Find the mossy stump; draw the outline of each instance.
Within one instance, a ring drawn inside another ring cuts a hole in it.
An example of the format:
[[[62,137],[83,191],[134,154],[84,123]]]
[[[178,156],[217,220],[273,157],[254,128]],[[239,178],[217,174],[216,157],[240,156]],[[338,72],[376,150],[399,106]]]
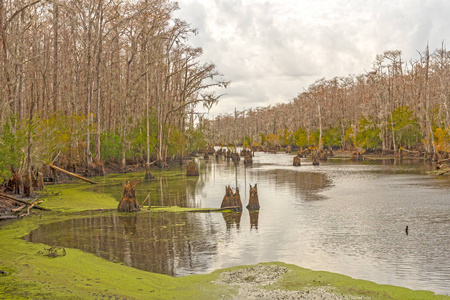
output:
[[[199,174],[197,166],[194,161],[190,161],[187,166],[187,176],[199,176]]]
[[[301,166],[301,161],[300,157],[296,156],[293,158],[293,166]]]
[[[140,211],[139,205],[136,198],[135,191],[136,186],[138,182],[138,181],[131,182],[129,181],[124,185],[123,190],[123,194],[118,206],[117,210],[120,212],[136,212]]]
[[[256,183],[253,188],[250,184],[250,192],[249,203],[246,207],[247,209],[251,211],[257,210],[261,209],[260,208],[258,196],[257,185]]]

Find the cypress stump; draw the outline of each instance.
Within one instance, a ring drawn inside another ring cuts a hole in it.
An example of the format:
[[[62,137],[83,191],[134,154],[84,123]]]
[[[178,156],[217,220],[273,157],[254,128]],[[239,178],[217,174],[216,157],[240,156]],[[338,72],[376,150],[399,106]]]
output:
[[[293,158],[293,166],[301,166],[301,161],[300,157],[296,156]]]
[[[236,190],[234,194],[233,195],[233,206],[238,207],[238,211],[242,211],[242,204],[240,195],[238,187],[236,187]]]
[[[221,204],[221,208],[228,207],[229,207],[233,206],[233,193],[230,186],[226,186],[226,191],[225,195]]]
[[[246,157],[245,155],[244,161],[244,165],[247,166],[252,164],[253,162],[252,156],[251,155],[247,155]]]
[[[249,211],[259,210],[260,208],[257,189],[257,184],[255,184],[253,188],[250,184],[250,192],[249,203],[246,207]]]
[[[316,151],[312,153],[312,165],[318,166],[320,164],[319,161],[319,156],[317,152]]]
[[[139,205],[136,199],[135,190],[138,181],[131,182],[129,181],[124,185],[123,190],[123,194],[120,202],[119,203],[117,210],[120,212],[135,212],[140,211]]]
[[[226,193],[221,204],[221,208],[228,207],[235,207],[237,211],[242,211],[242,204],[238,188],[236,188],[236,192],[234,194],[230,186],[226,186]]]

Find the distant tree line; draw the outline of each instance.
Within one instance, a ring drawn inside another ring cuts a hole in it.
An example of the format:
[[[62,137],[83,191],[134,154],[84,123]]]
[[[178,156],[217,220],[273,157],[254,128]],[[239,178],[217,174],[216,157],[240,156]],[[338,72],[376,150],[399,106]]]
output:
[[[178,8],[176,3],[166,0],[139,0],[135,1],[101,0],[90,1],[80,0],[9,0],[0,2],[0,176],[4,179],[15,178],[29,183],[43,164],[56,160],[62,164],[90,168],[106,161],[113,161],[125,168],[127,163],[142,162],[149,164],[154,160],[163,165],[169,156],[180,156],[204,146],[206,138],[195,124],[197,116],[193,111],[198,104],[210,108],[221,96],[209,91],[209,87],[226,87],[227,83],[212,63],[201,63],[202,49],[189,46],[188,38],[197,32],[186,23],[173,17],[173,12]]]
[[[213,120],[204,120],[205,133],[211,142],[217,144],[235,144],[294,145],[304,147],[338,147],[344,149],[395,151],[401,149],[412,149],[432,154],[437,153],[446,153],[450,151],[450,138],[449,134],[450,118],[450,53],[443,46],[430,54],[427,47],[418,60],[404,62],[401,51],[387,51],[377,56],[373,64],[373,69],[365,74],[329,79],[319,79],[302,92],[290,102],[267,107],[246,110],[230,114],[220,115]]]

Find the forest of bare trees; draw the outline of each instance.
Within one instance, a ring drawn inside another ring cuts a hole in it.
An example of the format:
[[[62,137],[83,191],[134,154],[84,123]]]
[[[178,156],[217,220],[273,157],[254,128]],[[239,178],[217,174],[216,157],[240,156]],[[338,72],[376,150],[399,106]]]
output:
[[[188,38],[197,32],[188,24],[173,17],[177,4],[167,0],[147,0],[129,1],[107,0],[86,1],[78,0],[0,0],[0,174],[4,180],[11,179],[18,185],[23,185],[26,192],[44,164],[56,162],[64,168],[74,171],[95,170],[105,162],[114,162],[123,168],[129,163],[139,162],[149,164],[153,160],[164,166],[169,156],[180,156],[205,146],[205,138],[196,126],[194,109],[198,104],[209,108],[221,96],[209,91],[209,87],[226,87],[227,83],[212,63],[201,63],[202,49],[189,46]]]
[[[372,70],[364,74],[328,79],[319,79],[288,103],[220,115],[213,120],[204,120],[205,135],[215,144],[242,144],[247,145],[256,144],[270,146],[294,145],[302,147],[313,147],[317,148],[330,147],[345,149],[376,150],[385,153],[401,149],[418,151],[432,155],[436,153],[447,154],[450,150],[449,128],[450,124],[450,53],[443,46],[431,53],[427,47],[418,60],[405,61],[400,51],[387,51],[375,58]]]

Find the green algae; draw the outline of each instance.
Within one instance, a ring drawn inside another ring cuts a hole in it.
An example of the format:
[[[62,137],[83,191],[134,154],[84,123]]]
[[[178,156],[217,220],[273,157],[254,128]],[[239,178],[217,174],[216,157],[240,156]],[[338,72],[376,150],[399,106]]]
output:
[[[0,299],[99,299],[111,297],[121,299],[211,299],[230,298],[237,293],[237,286],[214,284],[220,273],[249,266],[236,267],[220,270],[204,275],[194,275],[176,278],[164,275],[142,271],[122,264],[108,261],[93,254],[70,248],[65,256],[53,258],[40,254],[48,245],[26,242],[23,237],[41,225],[76,218],[100,215],[105,212],[98,209],[117,209],[117,196],[110,192],[109,188],[120,186],[124,179],[142,178],[143,173],[109,176],[101,181],[100,188],[79,184],[56,185],[47,188],[48,195],[41,198],[45,201],[42,206],[52,209],[52,212],[39,212],[24,219],[13,222],[9,221],[0,227],[0,269],[9,273],[0,277]],[[300,290],[313,286],[333,286],[340,293],[371,297],[373,299],[450,299],[448,296],[436,295],[426,291],[414,291],[404,288],[378,284],[363,280],[358,280],[339,274],[312,270],[277,262],[271,263],[286,267],[292,271],[287,273],[275,284],[266,288],[273,289]],[[174,206],[167,207],[159,206],[149,208],[154,212],[187,213],[193,208]],[[166,172],[166,184],[172,184],[183,175],[180,170]],[[161,181],[150,183],[150,191],[158,195]],[[184,186],[188,180],[184,180],[178,186]],[[138,214],[148,213],[145,209]],[[195,209],[196,212],[209,209]]]

